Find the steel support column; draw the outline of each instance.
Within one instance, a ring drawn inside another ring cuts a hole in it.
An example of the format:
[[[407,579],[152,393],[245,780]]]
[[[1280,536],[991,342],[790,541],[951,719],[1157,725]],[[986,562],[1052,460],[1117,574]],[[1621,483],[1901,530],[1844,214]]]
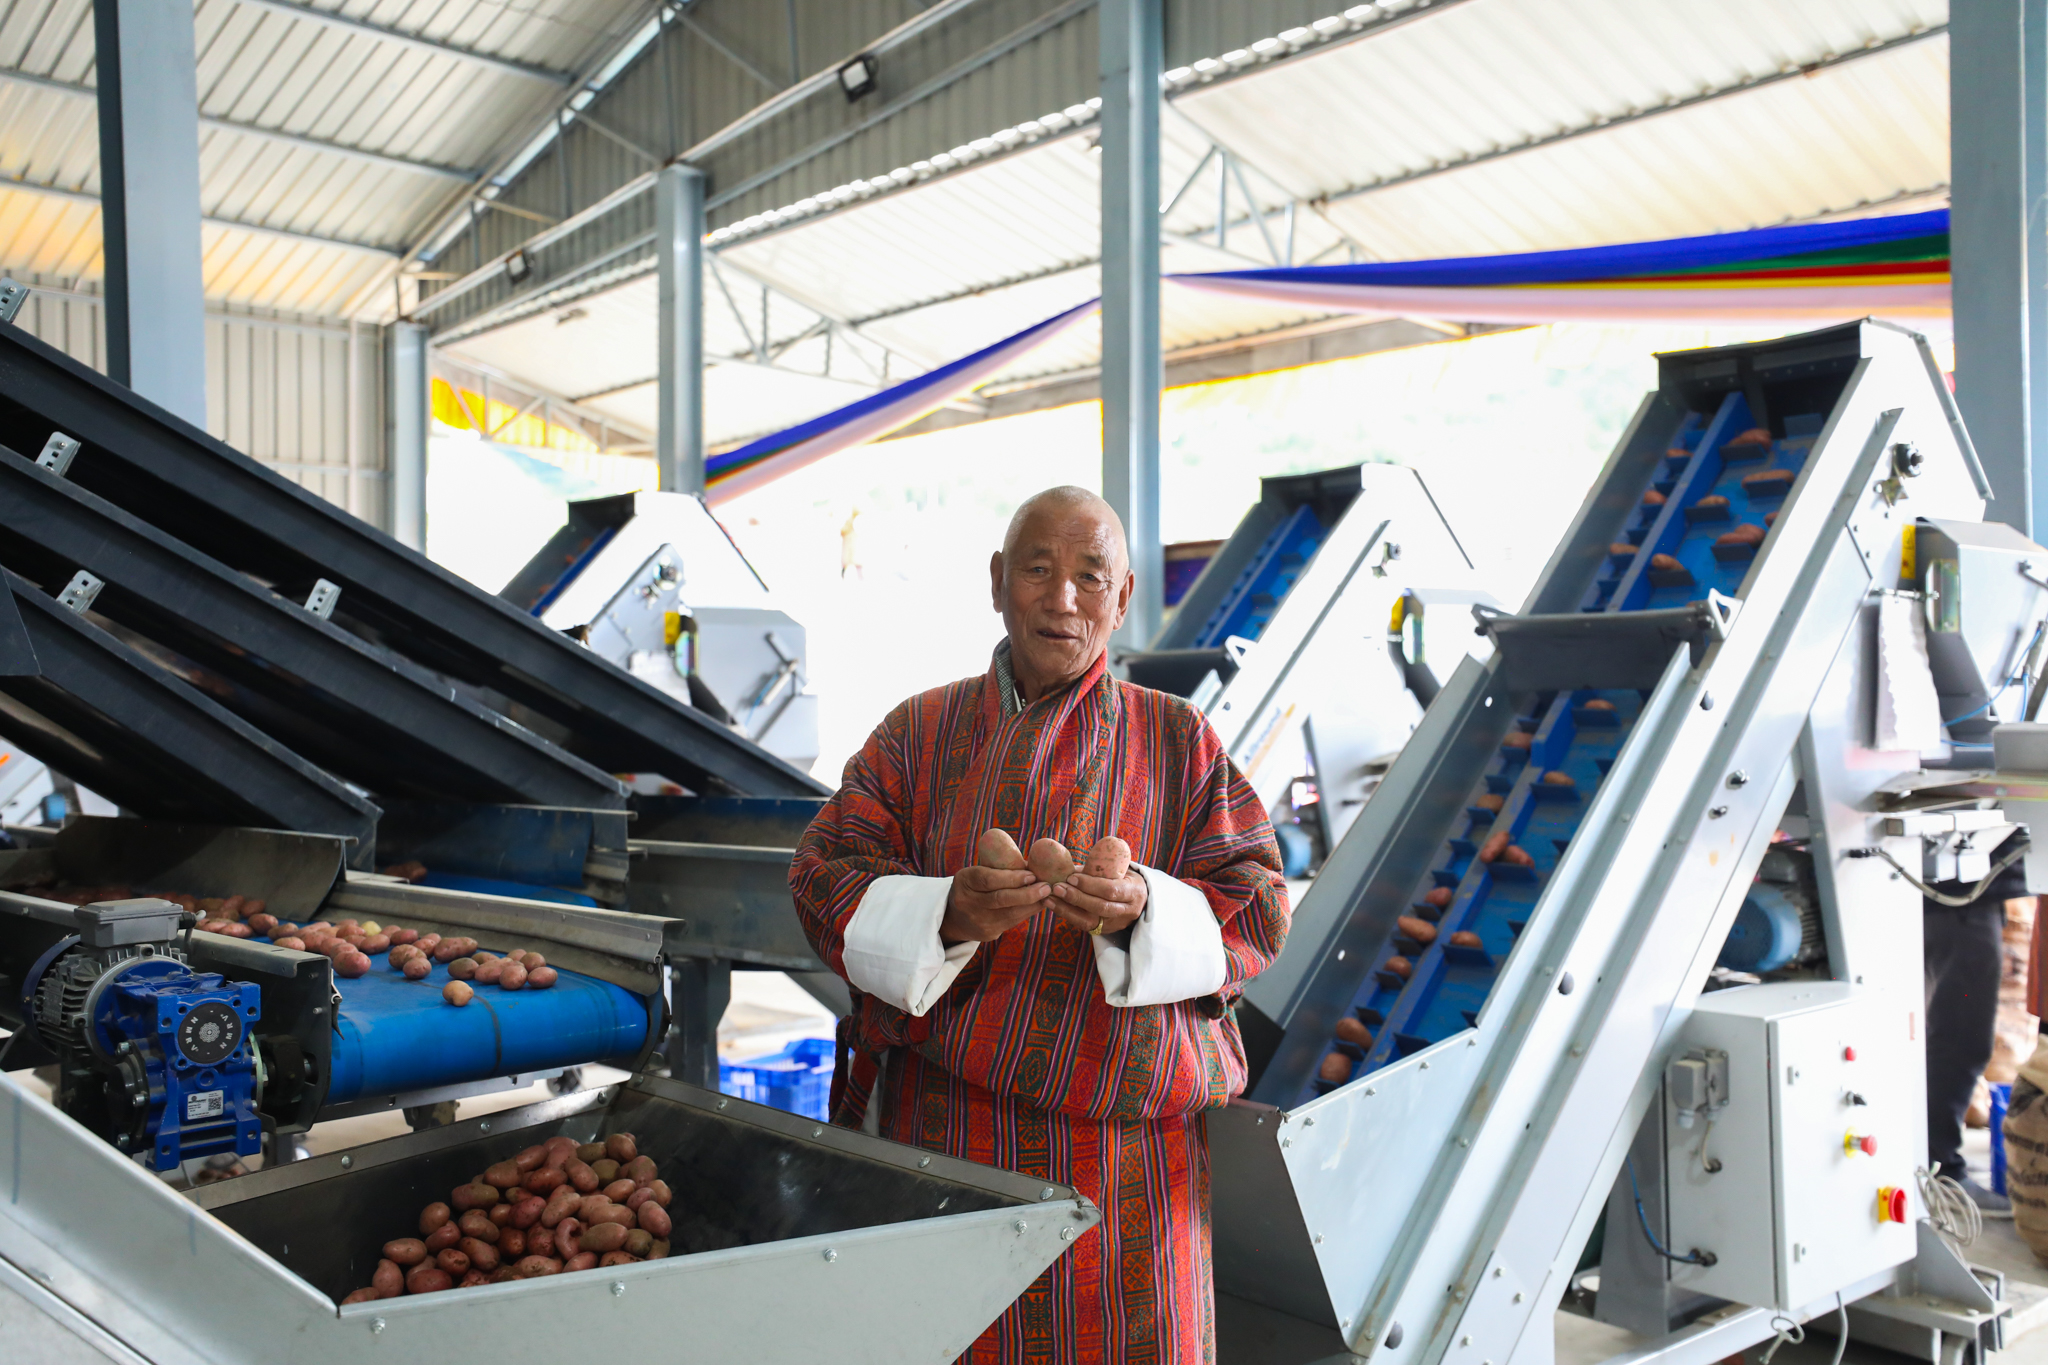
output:
[[[97,94],[109,376],[203,430],[207,417],[195,38],[192,8],[181,0],[96,0]]]
[[[391,536],[412,549],[426,550],[426,512],[427,436],[430,413],[430,382],[428,372],[429,333],[425,325],[400,321],[387,328],[387,446],[390,495],[389,524]]]
[[[1163,368],[1160,326],[1160,80],[1163,67],[1163,0],[1104,0],[1099,9],[1101,120],[1103,495],[1123,518],[1137,583],[1125,623],[1115,638],[1122,646],[1142,648],[1157,634],[1163,612],[1163,558],[1159,514],[1159,400]]]
[[[2048,0],[1973,0],[1950,15],[1950,68],[1971,78],[1951,82],[1951,241],[1957,400],[1995,493],[1989,515],[2029,534],[2048,523],[2048,480],[2034,477],[2036,441],[2048,439],[2048,216],[2043,216],[2048,183]]]
[[[703,430],[703,294],[705,210],[705,176],[696,167],[672,162],[659,170],[656,186],[659,319],[657,463],[660,489],[701,494],[706,486]]]

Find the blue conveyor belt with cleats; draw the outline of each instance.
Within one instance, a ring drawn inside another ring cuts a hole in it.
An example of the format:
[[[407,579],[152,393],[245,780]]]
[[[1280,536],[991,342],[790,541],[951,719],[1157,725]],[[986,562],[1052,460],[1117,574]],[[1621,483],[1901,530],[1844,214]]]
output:
[[[1474,1024],[1500,969],[1536,904],[1546,879],[1576,834],[1587,805],[1629,735],[1645,698],[1635,690],[1581,690],[1538,696],[1534,713],[1520,716],[1466,805],[1462,830],[1447,840],[1423,883],[1413,889],[1411,916],[1431,922],[1437,932],[1428,944],[1395,931],[1379,947],[1351,1010],[1373,1035],[1365,1047],[1339,1041],[1330,1047],[1351,1059],[1354,1079]],[[1759,548],[1756,544],[1718,544],[1719,537],[1743,524],[1766,529],[1801,471],[1823,417],[1795,415],[1784,420],[1785,438],[1764,442],[1753,436],[1750,409],[1741,394],[1730,394],[1711,415],[1689,413],[1674,430],[1634,518],[1580,608],[1589,613],[1676,607],[1705,599],[1710,591],[1734,596]],[[1529,866],[1478,857],[1488,839],[1502,829],[1532,860]],[[1428,898],[1438,887],[1450,890],[1449,902],[1439,908]],[[1478,936],[1478,946],[1450,944],[1460,931]],[[1317,1080],[1308,1093],[1331,1090],[1338,1082]],[[1670,556],[1679,566],[1653,567],[1654,556]]]

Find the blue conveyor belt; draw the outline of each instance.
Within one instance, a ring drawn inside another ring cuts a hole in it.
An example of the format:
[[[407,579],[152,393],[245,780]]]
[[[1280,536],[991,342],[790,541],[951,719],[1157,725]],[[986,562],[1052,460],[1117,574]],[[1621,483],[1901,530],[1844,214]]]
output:
[[[377,954],[370,972],[359,978],[334,978],[342,997],[326,1103],[339,1106],[367,1096],[395,1094],[636,1055],[646,1043],[649,1022],[647,999],[608,982],[559,968],[558,982],[545,990],[506,991],[496,986],[473,983],[475,994],[468,1006],[455,1007],[441,997],[450,979],[446,965],[436,964],[429,976],[413,982],[389,967],[388,954]]]
[[[1469,801],[1460,833],[1448,840],[1423,884],[1414,889],[1411,914],[1436,924],[1437,936],[1428,945],[1394,934],[1379,948],[1352,1010],[1374,1035],[1369,1046],[1331,1045],[1354,1060],[1354,1076],[1383,1066],[1475,1024],[1500,969],[1540,898],[1545,882],[1575,836],[1588,804],[1628,738],[1644,698],[1634,690],[1588,690],[1539,696],[1537,713],[1518,718],[1515,729],[1530,737],[1527,749],[1504,744]],[[1767,526],[1791,487],[1791,479],[1755,477],[1778,470],[1797,478],[1822,425],[1821,417],[1789,417],[1783,437],[1765,446],[1724,447],[1753,423],[1744,398],[1728,395],[1713,414],[1690,413],[1673,433],[1627,537],[1635,553],[1614,553],[1581,608],[1589,612],[1666,608],[1704,599],[1710,589],[1735,596],[1759,548],[1715,545],[1718,536],[1740,524]],[[1534,860],[1531,868],[1477,861],[1480,845],[1500,827]],[[1656,553],[1679,559],[1680,570],[1655,572],[1648,561]],[[1424,898],[1434,888],[1451,888],[1451,903],[1438,910]],[[1479,947],[1453,946],[1447,940],[1462,929],[1479,935]],[[1572,777],[1569,788],[1544,783],[1543,775],[1556,770]],[[1698,506],[1712,494],[1727,498],[1727,508]],[[1397,956],[1410,963],[1406,978],[1388,965]],[[1498,813],[1479,803],[1487,795],[1501,799]],[[1612,711],[1586,705],[1596,699],[1612,703]]]

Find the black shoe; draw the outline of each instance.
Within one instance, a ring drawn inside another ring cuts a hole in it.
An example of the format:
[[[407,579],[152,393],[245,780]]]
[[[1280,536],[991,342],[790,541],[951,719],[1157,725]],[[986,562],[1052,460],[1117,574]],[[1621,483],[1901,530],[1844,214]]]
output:
[[[2007,1196],[2000,1194],[1966,1177],[1958,1182],[1963,1190],[1977,1207],[1981,1216],[1986,1219],[2013,1219],[2013,1214],[2011,1203]]]

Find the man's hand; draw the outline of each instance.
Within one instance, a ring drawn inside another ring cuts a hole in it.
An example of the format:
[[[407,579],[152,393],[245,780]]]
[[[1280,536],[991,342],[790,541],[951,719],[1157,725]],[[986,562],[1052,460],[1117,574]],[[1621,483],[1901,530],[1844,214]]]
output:
[[[940,929],[941,942],[949,946],[963,942],[989,942],[1043,910],[1052,888],[1037,879],[1031,871],[997,869],[978,866],[968,866],[955,875]]]
[[[1115,880],[1093,877],[1077,872],[1065,882],[1053,887],[1053,908],[1062,920],[1083,933],[1113,934],[1129,927],[1140,917],[1147,903],[1147,884],[1139,873],[1134,870]]]

